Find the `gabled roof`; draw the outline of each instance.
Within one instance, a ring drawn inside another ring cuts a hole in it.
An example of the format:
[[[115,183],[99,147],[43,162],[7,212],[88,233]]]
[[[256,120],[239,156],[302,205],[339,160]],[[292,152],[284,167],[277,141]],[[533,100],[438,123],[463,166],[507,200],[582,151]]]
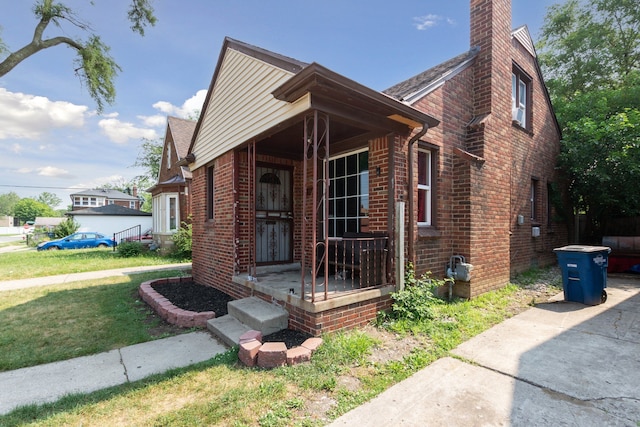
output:
[[[105,197],[109,199],[130,200],[138,200],[138,198],[123,192],[117,190],[109,189],[90,189],[75,193],[69,195],[73,198],[75,196],[84,196]]]
[[[534,44],[531,36],[526,25],[522,25],[522,26],[512,31],[511,36],[519,41],[522,46],[535,58],[537,58],[537,53],[536,53]]]
[[[132,209],[118,205],[112,204],[98,207],[92,207],[85,209],[67,212],[66,215],[74,216],[79,215],[97,215],[120,216],[151,216],[152,214],[148,212],[144,212],[139,210]]]
[[[438,125],[439,121],[425,113],[383,93],[369,88],[315,63],[308,64],[227,38],[226,37],[189,150],[189,154],[185,160],[194,169],[202,166],[224,153],[242,146],[250,141],[271,138],[287,129],[295,129],[303,124],[304,114],[317,110],[332,113],[334,123],[340,123],[345,131],[340,134],[345,139],[369,132],[383,134],[390,132],[410,133],[414,129],[428,124],[430,128]],[[282,144],[278,144],[279,149],[289,151]],[[282,136],[284,143],[292,141]]]
[[[418,74],[383,91],[386,94],[394,98],[407,103],[411,103],[436,89],[470,65],[479,51],[479,46],[472,49]]]
[[[187,155],[189,147],[196,125],[196,121],[178,118],[179,117],[168,116],[168,127],[173,137],[174,142],[177,154],[181,159]]]
[[[167,123],[167,131],[170,132],[173,138],[173,142],[179,159],[183,159],[187,156],[191,142],[196,126],[197,122],[192,120],[183,119],[171,116],[168,116]],[[181,172],[184,179],[192,179],[192,172],[185,166],[181,166]]]

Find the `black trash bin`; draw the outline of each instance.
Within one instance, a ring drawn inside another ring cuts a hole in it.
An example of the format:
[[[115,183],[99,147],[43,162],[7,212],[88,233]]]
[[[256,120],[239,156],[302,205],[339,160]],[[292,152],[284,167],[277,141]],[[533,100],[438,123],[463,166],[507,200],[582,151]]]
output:
[[[578,302],[589,305],[596,305],[606,302],[607,294],[605,290],[607,279],[608,256],[611,250],[609,247],[597,246],[570,245],[554,249],[561,269],[563,282],[564,300]]]

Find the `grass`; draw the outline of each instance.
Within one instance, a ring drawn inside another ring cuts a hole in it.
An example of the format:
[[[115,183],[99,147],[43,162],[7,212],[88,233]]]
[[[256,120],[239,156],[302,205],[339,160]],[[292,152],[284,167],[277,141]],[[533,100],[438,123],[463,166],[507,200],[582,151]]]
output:
[[[0,292],[0,372],[92,354],[155,339],[149,332],[160,322],[146,322],[151,310],[137,296],[137,288],[144,281],[159,277],[167,277],[179,275],[175,270],[116,277]]]
[[[90,394],[70,396],[51,404],[27,406],[0,417],[0,426],[28,425],[39,426],[92,425],[186,426],[195,425],[245,426],[319,426],[361,404],[443,356],[457,345],[512,315],[511,308],[521,288],[515,284],[503,289],[488,293],[470,301],[435,302],[430,308],[431,320],[389,320],[382,326],[402,336],[418,336],[420,344],[402,358],[375,362],[369,357],[385,343],[361,330],[328,334],[323,337],[324,343],[313,356],[311,363],[269,370],[251,369],[238,366],[236,348],[200,364]],[[134,283],[108,285],[96,282],[77,287],[60,288],[54,292],[60,301],[57,309],[52,309],[53,315],[72,300],[95,293],[106,299],[105,287],[122,288],[108,298],[110,306],[93,306],[74,320],[72,316],[58,319],[62,330],[78,321],[104,311],[111,312],[133,300],[130,293],[135,287]],[[17,306],[48,305],[54,302],[53,295],[27,296],[22,303],[14,296]],[[25,323],[23,334],[34,325],[32,318],[25,315],[20,322]],[[129,318],[126,328],[138,328],[139,319]],[[526,277],[526,283],[535,283],[537,275]],[[81,346],[87,344],[80,342],[64,346]],[[103,318],[102,322],[109,324],[115,320]],[[93,341],[93,336],[85,337],[81,341]],[[139,311],[135,303],[128,310]],[[0,315],[7,310],[0,306]],[[9,352],[19,351],[18,345]]]
[[[3,273],[0,280],[11,280],[54,275],[139,266],[160,265],[175,262],[191,262],[185,259],[174,259],[160,256],[152,252],[147,253],[141,256],[125,258],[120,256],[116,250],[98,248],[96,249],[89,249],[54,251],[45,251],[39,252],[34,250],[15,252],[8,252],[0,254],[0,269]]]

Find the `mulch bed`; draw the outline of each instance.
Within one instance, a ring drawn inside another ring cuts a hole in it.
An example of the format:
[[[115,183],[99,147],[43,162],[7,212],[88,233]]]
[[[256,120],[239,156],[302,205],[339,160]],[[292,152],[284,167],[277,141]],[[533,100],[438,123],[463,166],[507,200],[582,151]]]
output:
[[[191,281],[185,281],[183,282],[173,282],[153,284],[153,289],[166,298],[174,305],[184,310],[197,312],[212,311],[216,313],[216,317],[220,317],[227,314],[227,303],[234,299],[225,293],[212,287],[197,284]],[[263,337],[263,342],[284,342],[288,348],[290,348],[301,345],[305,340],[312,337],[312,335],[289,329],[286,329]]]

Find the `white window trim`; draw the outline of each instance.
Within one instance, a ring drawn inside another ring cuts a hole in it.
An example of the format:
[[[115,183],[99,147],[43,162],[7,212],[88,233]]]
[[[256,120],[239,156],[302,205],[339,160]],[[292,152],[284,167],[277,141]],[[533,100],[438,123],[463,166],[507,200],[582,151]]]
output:
[[[369,152],[369,148],[365,147],[351,151],[342,153],[332,156],[330,156],[327,162],[341,158],[344,158],[353,155],[357,155],[363,152]],[[364,218],[368,218],[368,215],[364,216],[358,215],[357,219]],[[334,219],[338,218],[334,215],[329,215],[329,219]],[[329,234],[330,236],[334,230],[329,230]],[[361,198],[364,194],[359,194]],[[369,174],[368,168],[366,173]],[[369,192],[365,195],[369,196]],[[335,192],[334,194],[334,201],[335,199]],[[327,220],[327,226],[329,223]],[[322,225],[325,226],[325,224]]]
[[[173,232],[177,231],[180,226],[180,214],[179,199],[177,194],[171,194],[166,196],[165,203],[166,201],[166,230],[169,232]],[[171,228],[171,199],[175,199],[175,208],[176,210],[175,215],[176,217],[175,228]]]
[[[520,127],[527,128],[528,123],[527,122],[527,82],[521,79],[519,75],[512,72],[512,120],[518,123]]]
[[[418,226],[428,226],[432,225],[432,187],[431,183],[432,179],[431,173],[432,163],[432,154],[431,150],[426,149],[418,148],[418,152],[422,152],[427,154],[426,164],[428,168],[426,176],[429,184],[423,184],[417,183],[417,190],[426,192],[425,203],[425,215],[426,221],[418,221]]]

